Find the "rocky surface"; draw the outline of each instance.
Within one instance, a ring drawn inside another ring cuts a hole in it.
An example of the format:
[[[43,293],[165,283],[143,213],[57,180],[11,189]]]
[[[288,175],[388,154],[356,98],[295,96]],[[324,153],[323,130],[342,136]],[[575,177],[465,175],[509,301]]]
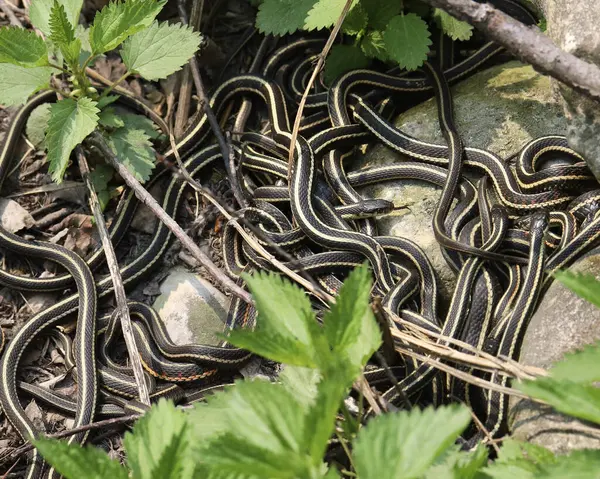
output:
[[[530,323],[525,336],[521,352],[520,362],[527,365],[546,368],[563,357],[565,353],[575,350],[600,339],[600,310],[590,303],[580,298],[556,281],[548,290]],[[518,439],[532,442],[543,446],[557,453],[566,453],[573,449],[590,448],[600,449],[600,429],[583,422],[556,413],[551,407],[538,404],[529,400],[511,398],[509,420],[513,436]],[[571,271],[592,274],[600,278],[600,250],[583,258],[572,267]]]
[[[216,289],[205,279],[199,275],[187,271],[183,269],[175,268],[160,286],[161,294],[154,302],[154,307],[158,312],[165,324],[171,338],[176,344],[184,344],[195,343],[216,345],[221,341],[216,334],[223,333],[229,305],[229,299]]]
[[[487,149],[505,158],[516,153],[531,139],[550,133],[565,134],[566,124],[560,104],[553,93],[549,79],[537,73],[530,67],[514,61],[480,72],[452,88],[457,126],[465,145]],[[364,188],[365,196],[381,198],[393,201],[398,210],[378,221],[380,233],[402,236],[414,241],[424,249],[441,279],[442,297],[448,299],[453,289],[455,276],[446,264],[433,233],[431,224],[433,213],[439,197],[439,189],[423,183],[404,180],[396,183],[391,182]],[[444,143],[439,126],[435,101],[432,99],[402,114],[396,121],[396,125],[408,134],[423,140]],[[360,167],[394,163],[401,160],[400,155],[382,146],[376,146],[359,161],[356,167]]]
[[[600,21],[600,11],[596,0],[535,0],[536,4],[544,14],[547,22],[547,33],[560,48],[588,62],[600,65],[600,32],[598,28]],[[600,135],[600,105],[596,102],[560,83],[553,80],[554,86],[561,96],[565,114],[568,121],[567,135],[570,146],[582,154],[596,177],[600,179],[600,143],[596,140]]]

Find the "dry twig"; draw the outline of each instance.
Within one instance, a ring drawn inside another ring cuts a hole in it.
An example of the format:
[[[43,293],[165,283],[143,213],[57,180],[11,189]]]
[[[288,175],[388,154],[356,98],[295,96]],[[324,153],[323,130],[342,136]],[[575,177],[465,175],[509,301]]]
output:
[[[552,42],[548,36],[543,34],[537,29],[528,27],[486,3],[480,3],[470,0],[423,0],[428,4],[443,9],[452,15],[473,25],[482,31],[491,39],[500,44],[520,59],[534,66],[537,70],[554,78],[595,99],[600,99],[600,68],[562,50]]]
[[[185,232],[174,219],[170,217],[158,203],[144,188],[127,169],[125,166],[116,159],[112,151],[108,146],[100,133],[94,132],[88,138],[88,142],[98,149],[102,154],[108,163],[113,167],[135,193],[139,200],[149,208],[181,242],[186,249],[206,268],[208,274],[237,297],[252,305],[252,300],[251,295],[236,284],[212,262],[212,261],[194,242]]]
[[[98,229],[107,263],[111,276],[117,305],[115,313],[119,316],[123,335],[132,367],[140,399],[143,404],[150,406],[150,399],[138,350],[133,333],[126,295],[117,259],[108,231],[96,192],[91,180],[89,166],[81,146],[76,146],[76,152],[80,171],[88,189],[90,206]]]

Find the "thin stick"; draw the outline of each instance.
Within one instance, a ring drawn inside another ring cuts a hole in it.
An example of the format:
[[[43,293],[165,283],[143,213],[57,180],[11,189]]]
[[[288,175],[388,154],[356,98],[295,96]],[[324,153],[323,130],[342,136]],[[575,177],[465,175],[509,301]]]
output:
[[[562,50],[552,42],[548,36],[543,34],[539,30],[528,27],[497,9],[486,3],[480,3],[470,0],[423,0],[428,4],[442,9],[454,16],[471,24],[483,32],[491,39],[502,45],[509,51],[522,60],[534,66],[537,70],[554,78],[595,99],[600,99],[600,68]]]
[[[346,16],[352,4],[353,0],[347,0],[345,5],[321,53],[309,80],[299,104],[292,131],[288,161],[288,177],[291,177],[291,170],[294,159],[295,146],[303,114],[305,104],[310,91],[320,71],[337,35]]]
[[[194,258],[198,260],[201,265],[205,267],[209,275],[236,296],[249,304],[252,304],[252,299],[250,294],[237,285],[211,261],[211,260],[194,242],[177,223],[174,219],[170,217],[158,203],[144,188],[122,163],[118,161],[100,133],[94,131],[87,140],[101,152],[106,160],[119,174],[124,179],[127,184],[135,193],[139,200],[149,208],[181,242]]]
[[[123,334],[141,402],[146,405],[150,406],[150,399],[138,350],[135,340],[128,308],[126,295],[117,259],[108,231],[96,192],[91,180],[89,167],[82,148],[78,145],[76,152],[80,171],[88,189],[90,206],[98,229],[107,263],[111,276],[117,305],[116,312],[119,317]]]
[[[382,411],[375,398],[374,394],[365,378],[362,373],[359,378],[355,381],[354,387],[363,394],[364,398],[366,399],[373,411],[377,415],[381,415]]]
[[[189,63],[197,94],[203,111],[206,115],[211,129],[216,137],[223,157],[227,174],[231,184],[234,196],[239,205],[242,206],[246,204],[244,197],[235,180],[235,172],[231,168],[228,160],[230,156],[229,149],[219,125],[218,121],[213,112],[202,81],[200,74],[199,66],[195,56],[192,56]],[[183,23],[187,23],[187,16],[185,11],[179,3],[179,13]]]
[[[471,408],[467,408],[471,414],[472,419],[476,426],[482,433],[486,437],[487,443],[491,445],[494,449],[497,455],[500,453],[500,449],[487,429]]]

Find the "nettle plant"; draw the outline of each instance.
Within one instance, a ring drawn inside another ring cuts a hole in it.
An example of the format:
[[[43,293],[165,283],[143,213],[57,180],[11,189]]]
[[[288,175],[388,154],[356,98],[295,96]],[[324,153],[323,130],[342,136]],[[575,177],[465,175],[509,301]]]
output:
[[[131,0],[110,3],[97,13],[89,29],[78,24],[83,0],[33,0],[29,10],[30,22],[40,33],[15,27],[0,28],[0,104],[7,106],[23,104],[32,94],[45,90],[54,90],[60,98],[55,104],[44,104],[33,112],[27,128],[47,151],[50,172],[57,183],[62,182],[71,152],[97,127],[120,161],[142,182],[148,179],[154,166],[155,156],[151,140],[160,137],[152,122],[144,116],[133,114],[117,114],[113,103],[120,97],[111,94],[115,86],[133,74],[150,81],[162,79],[180,69],[192,56],[200,46],[200,35],[187,26],[154,21],[167,0]],[[91,85],[85,70],[107,52],[118,49],[127,71],[111,86],[100,91]],[[102,203],[106,203],[110,194],[107,187],[113,173],[112,168],[103,164],[96,167],[92,178]]]
[[[469,24],[459,21],[440,9],[433,9],[418,0],[354,0],[350,10],[341,27],[341,31],[354,39],[353,44],[339,44],[333,46],[327,59],[324,72],[325,82],[329,84],[339,75],[349,70],[368,67],[373,59],[395,63],[408,70],[414,70],[421,66],[426,59],[432,43],[428,22],[435,22],[442,31],[455,40],[468,40],[472,34],[472,28]],[[254,0],[259,6],[256,22],[257,28],[262,32],[275,35],[284,35],[299,30],[312,31],[331,27],[336,23],[347,0]]]
[[[557,456],[541,446],[505,439],[495,461],[489,463],[487,448],[481,443],[473,451],[461,451],[456,442],[471,420],[468,408],[456,404],[439,407],[386,413],[365,422],[360,397],[358,415],[352,413],[345,399],[369,359],[381,344],[381,334],[369,303],[372,280],[366,264],[350,274],[320,326],[305,291],[274,274],[258,273],[245,278],[256,302],[258,321],[256,331],[234,330],[229,338],[232,343],[262,356],[286,364],[276,383],[262,380],[240,381],[213,395],[186,413],[162,399],[125,434],[126,467],[96,448],[72,445],[52,439],[38,438],[34,443],[46,459],[67,479],[91,478],[176,479],[331,479],[345,477],[364,479],[518,479],[597,478],[600,467],[600,450],[578,450],[564,456]],[[560,411],[600,425],[600,390],[592,384],[600,379],[600,344],[566,356],[549,371],[549,376],[516,384],[524,392],[547,402]],[[600,283],[592,278],[563,274],[558,278],[579,294],[600,306]],[[337,443],[344,453],[326,454]]]

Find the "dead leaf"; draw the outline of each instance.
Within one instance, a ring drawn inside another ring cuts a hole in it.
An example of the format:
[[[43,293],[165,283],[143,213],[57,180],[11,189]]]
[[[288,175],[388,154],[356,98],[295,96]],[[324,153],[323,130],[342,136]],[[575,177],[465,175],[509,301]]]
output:
[[[30,228],[35,225],[35,221],[28,211],[21,206],[16,201],[8,199],[0,198],[0,223],[4,228],[13,233],[15,233],[23,229]]]
[[[43,419],[43,413],[37,404],[35,400],[31,400],[31,402],[26,406],[25,411],[26,416],[33,422],[35,428],[39,431],[46,432],[46,428]]]

